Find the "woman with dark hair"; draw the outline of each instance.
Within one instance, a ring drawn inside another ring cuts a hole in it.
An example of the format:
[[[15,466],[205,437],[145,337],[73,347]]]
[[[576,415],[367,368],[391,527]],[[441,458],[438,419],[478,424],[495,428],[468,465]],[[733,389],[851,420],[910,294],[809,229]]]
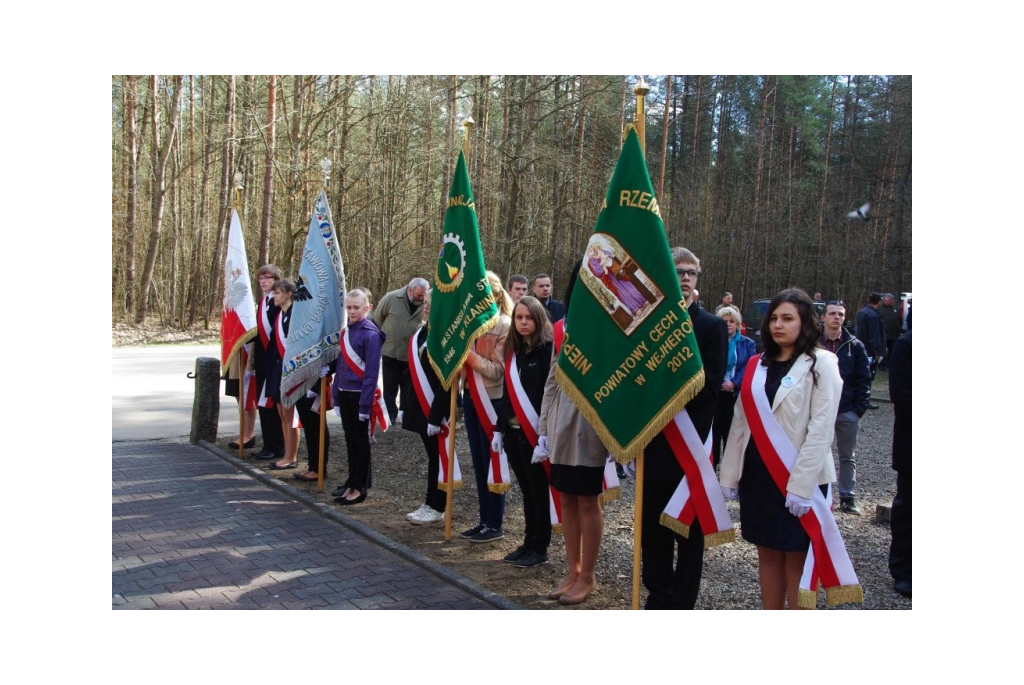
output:
[[[293,297],[296,287],[295,282],[287,278],[281,278],[273,284],[272,289],[274,303],[279,309],[275,322],[270,346],[264,358],[266,383],[265,392],[277,408],[281,422],[284,439],[285,454],[283,458],[269,466],[270,470],[296,469],[299,431],[294,421],[295,407],[283,407],[280,385],[282,378],[286,339],[289,330]]]
[[[552,355],[553,331],[544,306],[533,296],[523,296],[514,307],[512,324],[505,345],[506,356],[504,389],[491,449],[499,453],[504,449],[523,496],[525,527],[525,541],[515,550],[503,558],[521,569],[548,562],[547,550],[551,537],[548,476],[542,464],[532,462],[533,451],[537,444],[539,415]]]
[[[811,540],[799,519],[810,510],[816,486],[826,495],[836,475],[830,449],[842,387],[836,356],[819,347],[820,333],[810,297],[800,289],[786,289],[775,296],[769,305],[761,330],[764,352],[748,364],[721,465],[720,481],[726,498],[740,499],[742,537],[757,546],[762,605],[767,609],[798,608],[799,584]],[[786,455],[795,456],[790,464],[785,463]]]

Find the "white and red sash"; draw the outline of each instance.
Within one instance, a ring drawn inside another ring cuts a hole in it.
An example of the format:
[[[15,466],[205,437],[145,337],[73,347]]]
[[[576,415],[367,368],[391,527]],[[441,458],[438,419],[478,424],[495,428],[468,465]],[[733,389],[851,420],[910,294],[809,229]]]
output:
[[[284,321],[287,319],[290,323],[290,318],[291,312],[283,310],[277,316],[275,328],[275,340],[277,349],[281,360],[286,359],[286,351],[287,335],[283,329]],[[299,390],[300,386],[296,386],[287,393],[290,396]],[[294,427],[299,427],[296,411],[296,417]]]
[[[616,462],[609,452],[607,457],[604,469],[602,499],[604,503],[617,500],[621,498],[621,489],[620,484],[615,466]]]
[[[828,605],[863,601],[863,594],[831,509],[831,487],[824,496],[819,488],[815,487],[810,511],[798,519],[811,541],[799,587],[799,605],[810,609],[816,605],[818,583],[824,586]],[[756,446],[773,480],[785,496],[791,471],[797,460],[798,452],[773,414],[771,406],[764,388],[767,374],[766,367],[760,364],[761,354],[748,361],[740,395],[742,406]]]
[[[257,326],[261,344],[265,350],[269,348],[270,340],[270,333],[272,329],[273,322],[269,321],[269,307],[268,296],[264,295],[261,299],[259,314],[257,318]]]
[[[375,428],[379,425],[384,433],[392,426],[382,395],[382,391],[378,382],[372,403],[368,429],[371,444],[375,444]],[[344,362],[348,367],[361,381],[364,377],[366,364],[364,360],[360,357],[350,342],[348,325],[342,331],[340,346],[340,353]]]
[[[500,454],[495,452],[490,447],[494,433],[494,428],[497,422],[497,414],[487,393],[483,377],[466,364],[463,369],[469,394],[479,420],[487,437],[489,455],[488,460],[487,489],[491,492],[502,494],[508,491],[511,487],[510,474],[506,454],[503,448]]]
[[[702,443],[690,416],[684,407],[663,429],[663,433],[684,475],[660,517],[660,523],[687,538],[694,519],[698,520],[705,537],[705,548],[735,541],[735,530],[714,470],[711,452],[711,431],[706,442]]]
[[[410,338],[408,356],[412,384],[418,401],[425,417],[429,417],[430,409],[434,399],[434,393],[425,370],[422,365],[416,342],[419,336],[420,329]],[[440,458],[439,484],[444,490],[449,482],[448,463],[448,438],[450,431],[448,419],[443,419],[437,438]],[[452,456],[454,476],[452,488],[457,489],[462,487],[461,473],[456,452]]]

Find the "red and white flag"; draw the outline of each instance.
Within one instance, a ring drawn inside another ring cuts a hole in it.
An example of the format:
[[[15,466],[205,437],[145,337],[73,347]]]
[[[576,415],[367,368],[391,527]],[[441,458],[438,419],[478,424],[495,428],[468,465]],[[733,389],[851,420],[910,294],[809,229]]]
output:
[[[232,208],[225,263],[224,294],[221,327],[221,348],[222,373],[226,374],[229,367],[243,346],[256,335],[257,319],[249,270],[240,220],[236,211]],[[239,379],[240,385],[244,385],[243,379]]]

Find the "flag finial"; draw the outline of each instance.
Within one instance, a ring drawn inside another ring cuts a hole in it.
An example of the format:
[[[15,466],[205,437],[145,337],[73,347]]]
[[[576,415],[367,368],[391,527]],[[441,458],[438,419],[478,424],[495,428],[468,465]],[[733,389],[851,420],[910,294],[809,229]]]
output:
[[[322,170],[323,174],[324,180],[323,184],[325,188],[327,187],[330,177],[332,166],[332,160],[326,157],[325,157],[320,160],[320,166]]]
[[[233,177],[234,181],[235,199],[235,208],[238,209],[241,207],[241,193],[244,186],[243,179],[245,178],[241,172],[236,172]]]
[[[632,91],[637,98],[636,115],[635,119],[638,134],[641,146],[641,150],[645,152],[645,96],[650,90],[642,75]]]

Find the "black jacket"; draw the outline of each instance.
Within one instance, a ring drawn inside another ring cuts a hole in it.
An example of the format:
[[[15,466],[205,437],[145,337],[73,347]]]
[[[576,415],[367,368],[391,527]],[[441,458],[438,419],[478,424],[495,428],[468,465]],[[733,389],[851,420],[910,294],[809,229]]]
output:
[[[724,320],[692,303],[689,307],[688,312],[692,321],[705,375],[704,387],[685,407],[702,441],[707,439],[716,411],[718,397],[724,377],[728,356],[728,331]],[[646,463],[646,477],[677,483],[683,476],[682,470],[672,453],[663,433],[659,433],[645,449]]]
[[[430,385],[434,393],[434,400],[430,408],[429,416],[425,416],[413,386],[411,366],[410,372],[403,380],[401,391],[403,397],[408,398],[404,405],[404,410],[402,424],[403,429],[425,435],[429,424],[440,426],[444,419],[448,418],[451,400],[451,390],[445,391],[429,360],[425,346],[419,354],[420,360]],[[427,326],[418,329],[416,344],[416,350],[426,343]]]
[[[864,344],[845,329],[841,329],[841,343],[837,353],[840,374],[843,380],[843,388],[838,413],[853,411],[860,417],[865,413],[871,392],[871,375],[867,352]]]
[[[546,382],[549,373],[553,344],[549,342],[537,347],[529,349],[521,349],[516,356],[516,361],[519,371],[519,379],[533,407],[539,416]],[[503,396],[498,413],[496,431],[505,433],[508,426],[508,420],[515,415],[510,396],[510,389],[506,380]]]
[[[912,332],[908,331],[895,341],[893,348],[889,370],[889,390],[894,409],[893,448],[892,446],[892,466],[894,470],[910,472],[912,462],[912,440],[911,365]]]

